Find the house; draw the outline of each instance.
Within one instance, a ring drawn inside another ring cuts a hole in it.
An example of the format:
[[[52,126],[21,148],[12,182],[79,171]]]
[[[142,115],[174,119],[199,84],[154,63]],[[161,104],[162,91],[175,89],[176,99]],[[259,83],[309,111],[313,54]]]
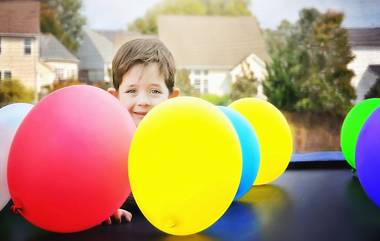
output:
[[[158,17],[158,26],[159,38],[166,44],[173,54],[178,69],[187,69],[189,72],[189,78],[194,90],[202,94],[209,93],[219,95],[229,94],[231,85],[238,77],[244,74],[244,68],[249,67],[259,82],[258,95],[264,98],[261,84],[266,75],[265,62],[271,61],[265,47],[265,43],[255,17],[248,16],[244,17],[214,16],[194,16],[164,15]]]
[[[104,81],[109,82],[112,80],[111,76],[112,60],[115,53],[115,48],[112,42],[103,35],[95,31],[86,28],[83,32],[83,39],[81,44],[76,54],[77,58],[80,59],[79,68],[79,80],[91,83]]]
[[[31,89],[36,90],[38,89],[37,77],[37,65],[40,57],[39,48],[40,22],[39,18],[40,12],[40,2],[35,0],[26,0],[22,1],[0,1],[0,81],[6,79],[18,79],[26,86]]]
[[[363,100],[366,94],[371,87],[375,84],[376,80],[380,78],[380,28],[349,28],[348,31],[348,40],[355,58],[347,67],[353,71],[355,75],[352,80],[352,84],[356,90],[357,97],[356,102]]]
[[[35,93],[36,99],[39,93],[43,92],[57,80],[76,79],[78,76],[78,66],[79,60],[66,49],[52,34],[40,34],[40,1],[34,0],[17,0],[7,1],[0,1],[0,81],[6,79],[17,79],[28,88],[32,89]]]
[[[76,54],[76,56],[80,59],[79,70],[79,79],[86,82],[92,82],[104,81],[108,82],[112,80],[111,71],[113,58],[119,48],[125,43],[131,40],[139,38],[159,38],[155,35],[143,35],[138,33],[123,31],[125,30],[96,30],[84,29],[83,34],[84,38]]]
[[[38,71],[38,76],[37,78],[40,88],[51,86],[55,81],[75,79],[78,79],[78,67],[79,59],[77,58],[64,47],[61,42],[57,39],[51,34],[42,34],[40,37],[40,60],[37,67]]]

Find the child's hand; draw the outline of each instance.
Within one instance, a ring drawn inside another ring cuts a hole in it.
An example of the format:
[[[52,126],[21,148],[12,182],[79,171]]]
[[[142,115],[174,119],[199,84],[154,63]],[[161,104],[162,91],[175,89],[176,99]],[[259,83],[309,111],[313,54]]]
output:
[[[123,218],[124,216],[124,218],[127,222],[131,222],[132,216],[132,214],[131,213],[127,211],[122,209],[118,209],[113,215],[106,220],[105,219],[104,223],[109,225],[113,223],[112,222],[111,218],[113,218],[120,224],[122,222]]]

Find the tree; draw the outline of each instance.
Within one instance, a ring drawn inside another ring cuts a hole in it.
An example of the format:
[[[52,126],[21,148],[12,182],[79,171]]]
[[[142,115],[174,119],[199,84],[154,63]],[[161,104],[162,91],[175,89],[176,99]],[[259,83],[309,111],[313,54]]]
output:
[[[30,103],[32,102],[34,98],[34,94],[33,90],[29,89],[22,84],[19,80],[4,80],[0,81],[0,106],[4,106],[12,103],[19,102]]]
[[[152,8],[148,10],[144,16],[136,19],[133,23],[129,25],[129,31],[134,31],[139,32],[145,34],[158,34],[157,21],[157,16],[161,14],[172,14],[195,15],[227,15],[232,16],[251,15],[249,8],[250,0],[179,0],[164,0],[157,4]]]
[[[85,18],[80,13],[82,6],[82,0],[42,0],[41,3],[40,21],[41,27],[41,31],[44,33],[51,33],[67,48],[71,51],[75,52],[79,46],[81,40],[81,36],[82,28],[86,22]]]
[[[270,102],[276,106],[284,110],[293,110],[297,100],[297,93],[295,80],[299,71],[300,65],[297,60],[296,53],[297,42],[292,38],[293,32],[293,27],[288,21],[283,21],[279,26],[277,31],[273,31],[267,30],[264,35],[268,46],[268,50],[272,58],[272,62],[267,64],[267,72],[268,74],[266,80],[263,82],[264,92]]]
[[[50,92],[53,92],[59,89],[70,86],[75,85],[82,85],[83,83],[77,80],[63,80],[55,82],[54,81],[52,88],[51,87]]]
[[[231,87],[230,98],[232,101],[242,98],[247,97],[252,97],[256,95],[257,93],[258,82],[253,72],[250,67],[249,63],[247,61],[243,61],[241,64],[242,75],[237,77],[236,81],[233,83]]]
[[[341,25],[344,17],[342,13],[330,11],[322,14],[315,9],[303,9],[300,13],[300,19],[293,25],[289,24],[280,26],[276,32],[267,34],[272,39],[268,41],[271,56],[273,61],[268,67],[268,77],[264,86],[265,93],[268,97],[269,101],[273,102],[281,108],[290,110],[307,111],[317,113],[327,113],[341,115],[345,115],[351,106],[351,101],[356,97],[355,92],[350,83],[353,72],[347,68],[348,63],[352,61],[353,57],[347,38],[347,31]],[[272,38],[277,35],[282,37],[278,40]]]
[[[204,94],[199,97],[215,105],[218,105],[225,106],[229,104],[230,100],[228,95],[222,95],[222,96],[214,94]]]
[[[193,94],[192,91],[192,87],[190,83],[189,74],[189,72],[185,69],[181,69],[176,71],[175,84],[180,90],[181,91],[181,95],[187,96],[191,96]]]
[[[373,85],[366,94],[365,97],[365,99],[374,98],[379,98],[380,96],[380,76]]]
[[[232,101],[235,100],[246,97],[254,97],[257,93],[257,80],[255,79],[251,79],[244,77],[238,77],[236,81],[232,85],[232,86],[230,94],[230,98]]]
[[[111,86],[111,83],[109,82],[101,81],[90,83],[85,83],[78,80],[72,79],[68,79],[70,80],[61,80],[53,83],[52,87],[49,89],[49,93],[50,93],[62,88],[75,85],[89,85],[100,88],[104,90],[108,90]]]

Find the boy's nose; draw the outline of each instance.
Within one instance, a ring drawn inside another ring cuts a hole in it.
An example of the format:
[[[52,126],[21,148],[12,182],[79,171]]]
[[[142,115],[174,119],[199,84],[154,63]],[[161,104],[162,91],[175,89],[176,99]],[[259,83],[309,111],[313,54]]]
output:
[[[137,96],[136,104],[142,106],[146,105],[150,105],[150,101],[149,97],[145,94],[141,94]]]

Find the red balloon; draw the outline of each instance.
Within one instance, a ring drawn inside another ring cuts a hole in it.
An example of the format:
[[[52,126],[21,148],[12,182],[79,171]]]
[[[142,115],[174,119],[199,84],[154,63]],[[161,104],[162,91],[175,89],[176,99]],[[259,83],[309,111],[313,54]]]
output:
[[[20,126],[16,134],[9,154],[8,179],[10,193],[14,203],[14,208],[31,223],[46,230],[57,232],[74,232],[84,230],[99,224],[115,212],[126,199],[130,192],[127,164],[129,149],[132,137],[136,127],[128,111],[121,105],[117,99],[102,89],[82,85],[69,87],[56,91],[43,99],[32,109]]]

